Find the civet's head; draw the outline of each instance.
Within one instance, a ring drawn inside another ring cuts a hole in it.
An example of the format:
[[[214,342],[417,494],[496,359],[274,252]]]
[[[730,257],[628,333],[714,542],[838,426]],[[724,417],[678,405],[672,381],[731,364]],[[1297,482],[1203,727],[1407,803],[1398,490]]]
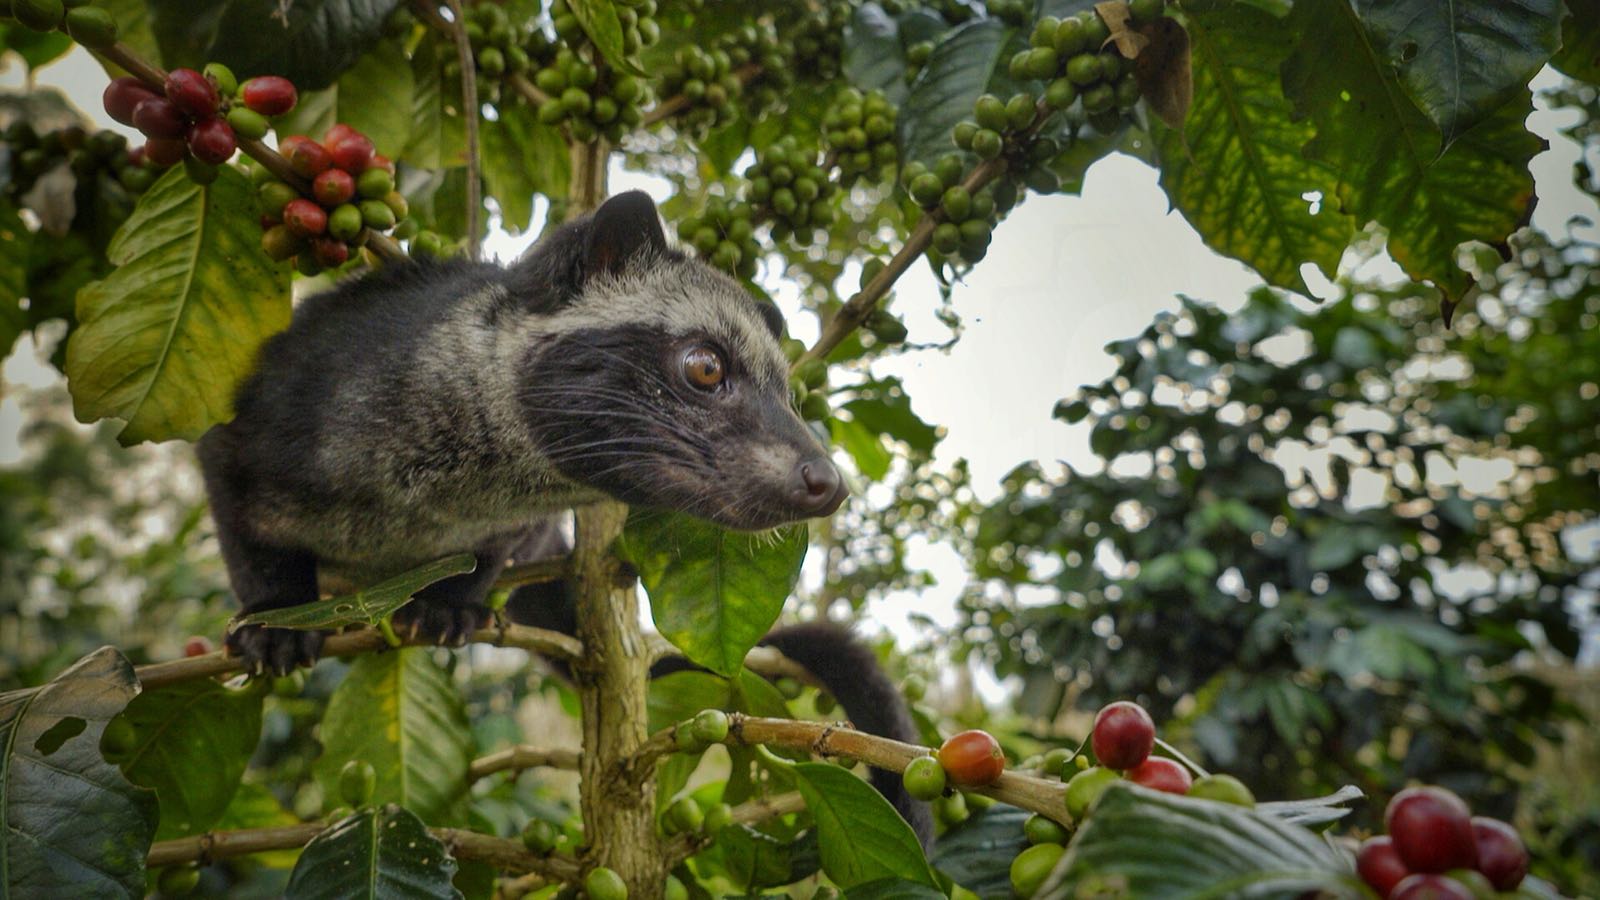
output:
[[[653,202],[637,190],[611,198],[592,215],[551,234],[525,262],[518,276],[564,285],[565,294],[540,327],[544,335],[528,359],[522,391],[524,410],[542,447],[564,476],[636,505],[682,511],[734,529],[756,530],[835,512],[847,494],[842,477],[790,405],[787,364],[779,342],[783,322],[774,304],[753,298],[728,276],[669,247]]]

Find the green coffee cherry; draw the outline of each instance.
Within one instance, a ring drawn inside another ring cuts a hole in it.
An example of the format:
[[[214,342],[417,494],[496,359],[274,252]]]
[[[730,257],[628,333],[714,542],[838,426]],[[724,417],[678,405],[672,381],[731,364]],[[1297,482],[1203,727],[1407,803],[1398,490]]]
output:
[[[347,203],[339,206],[333,210],[329,217],[327,229],[330,236],[340,240],[349,241],[355,239],[363,227],[363,217],[361,211],[356,205]]]
[[[1029,817],[1024,824],[1024,833],[1030,844],[1064,844],[1070,835],[1062,825],[1047,817],[1036,814]]]
[[[948,221],[960,224],[970,216],[972,209],[972,198],[969,192],[963,186],[957,185],[945,190],[940,201],[940,206]]]
[[[551,823],[542,819],[530,819],[523,828],[520,836],[523,844],[529,851],[539,854],[547,854],[555,848],[559,835],[558,829]]]
[[[974,108],[974,117],[978,125],[982,128],[994,131],[1002,131],[1008,126],[1004,101],[991,94],[984,94],[977,99]],[[1098,73],[1098,63],[1094,64]]]
[[[1054,48],[1055,34],[1060,24],[1060,19],[1054,16],[1047,15],[1038,20],[1030,34],[1029,44],[1035,48]]]
[[[946,188],[960,183],[966,170],[965,162],[958,153],[950,153],[941,157],[935,164],[933,171],[940,179],[942,187]]]
[[[361,197],[369,199],[380,200],[394,190],[393,178],[386,170],[379,168],[368,168],[358,176],[356,184],[358,193]]]
[[[1196,779],[1191,786],[1187,796],[1218,801],[1250,808],[1255,806],[1256,800],[1250,789],[1234,776],[1226,774],[1213,774]]]
[[[1084,110],[1092,114],[1113,109],[1116,105],[1116,96],[1115,89],[1110,85],[1101,83],[1094,86],[1085,91],[1083,95]]]
[[[913,673],[905,678],[901,685],[901,690],[907,700],[914,703],[922,700],[926,696],[927,685],[925,679],[920,675]]]
[[[1000,134],[996,130],[982,129],[973,137],[972,151],[981,158],[986,160],[995,158],[1002,152],[1004,144]]]
[[[1037,47],[1027,52],[1027,56],[1024,67],[1026,76],[1031,79],[1038,80],[1045,80],[1053,77],[1056,73],[1059,63],[1054,49]]]
[[[267,118],[241,105],[232,107],[225,118],[239,139],[258,140],[265,136],[270,126]]]
[[[205,65],[202,72],[205,76],[214,83],[218,91],[225,96],[232,96],[237,93],[238,83],[236,77],[230,68],[220,63],[214,62]]]
[[[1071,106],[1076,100],[1078,95],[1076,87],[1069,78],[1064,77],[1053,80],[1046,90],[1044,97],[1046,104],[1053,109],[1065,109]]]
[[[723,829],[734,824],[733,808],[728,804],[719,802],[706,810],[704,821],[704,833],[708,835],[715,835]]]
[[[1054,843],[1046,843],[1030,847],[1019,854],[1012,862],[1009,872],[1013,890],[1018,897],[1029,898],[1037,893],[1059,861],[1064,852],[1064,847]]]
[[[706,709],[697,714],[692,721],[692,727],[697,737],[702,741],[708,744],[721,742],[727,738],[730,730],[729,716],[721,710],[713,709]]]
[[[677,800],[668,808],[665,819],[669,833],[678,833],[697,834],[702,830],[704,823],[704,813],[698,802],[692,797],[685,796]]]
[[[955,253],[961,246],[961,232],[959,226],[953,223],[945,222],[935,228],[932,235],[932,246],[942,254],[949,255]]]
[[[1030,94],[1023,92],[1015,95],[1007,102],[1006,113],[1008,126],[1011,130],[1020,131],[1032,123],[1036,112],[1036,99]]]
[[[12,15],[25,26],[36,31],[52,31],[61,24],[65,13],[64,4],[59,0],[12,0]]]
[[[278,215],[289,202],[299,198],[299,192],[282,181],[273,180],[265,183],[258,187],[257,192],[263,211],[274,216]]]
[[[65,15],[65,26],[69,35],[80,44],[91,49],[102,49],[116,42],[118,35],[117,24],[109,12],[98,7],[84,6],[67,11]]]
[[[867,324],[869,329],[878,340],[886,344],[898,344],[904,342],[908,335],[908,329],[904,324],[894,317],[878,309],[869,319]],[[826,710],[818,709],[821,714],[828,714]]]
[[[1064,801],[1068,812],[1077,823],[1082,820],[1088,811],[1108,786],[1119,779],[1118,773],[1106,768],[1096,766],[1077,773],[1067,783]]]
[[[352,807],[362,807],[371,800],[376,784],[376,772],[371,763],[364,760],[351,760],[344,765],[339,775],[339,790],[341,800]]]
[[[1045,754],[1041,762],[1041,769],[1044,774],[1063,777],[1072,761],[1073,755],[1072,751],[1062,748],[1053,748]]]
[[[693,719],[678,723],[674,731],[675,744],[679,752],[690,753],[699,753],[706,749],[707,745],[705,741],[701,740],[693,726]]]
[[[952,138],[955,145],[960,149],[969,150],[971,146],[971,142],[973,137],[979,129],[975,122],[968,120],[963,120],[955,125],[952,130]]]
[[[1110,37],[1109,26],[1094,12],[1090,10],[1081,14],[1087,46],[1092,50],[1099,50]]]
[[[627,886],[619,874],[610,868],[596,867],[587,874],[584,880],[584,890],[591,900],[626,900],[629,894]]]
[[[923,206],[931,206],[939,202],[944,189],[944,184],[936,174],[929,172],[918,176],[909,186],[909,191],[914,201]]]
[[[936,819],[948,827],[956,825],[968,818],[969,814],[965,796],[961,792],[957,791],[947,795],[939,797],[933,801],[933,808]]]
[[[1068,62],[1065,70],[1066,76],[1073,84],[1082,87],[1093,84],[1100,79],[1102,71],[1098,57],[1089,53],[1082,53],[1071,58]]]
[[[806,396],[800,407],[800,415],[807,421],[822,421],[828,418],[831,412],[826,396],[818,392],[812,392]]]
[[[930,755],[919,757],[908,764],[902,775],[902,779],[907,792],[917,800],[931,801],[942,796],[946,787],[947,777],[936,757]]]
[[[199,885],[200,873],[197,866],[188,864],[165,867],[156,881],[160,896],[173,898],[186,897],[193,893]]]
[[[825,362],[819,359],[809,359],[795,371],[795,375],[809,391],[821,388],[827,381],[827,366]]]
[[[1063,20],[1058,26],[1054,35],[1054,46],[1058,59],[1067,59],[1079,53],[1087,47],[1087,36],[1081,20],[1075,16]]]

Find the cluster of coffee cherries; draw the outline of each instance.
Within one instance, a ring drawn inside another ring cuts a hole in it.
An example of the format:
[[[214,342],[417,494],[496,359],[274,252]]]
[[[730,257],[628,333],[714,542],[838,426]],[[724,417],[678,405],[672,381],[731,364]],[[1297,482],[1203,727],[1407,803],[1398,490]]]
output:
[[[931,243],[939,258],[975,263],[986,255],[997,219],[1016,202],[1018,192],[1013,182],[1006,180],[993,183],[973,192],[962,183],[968,173],[965,161],[960,154],[950,152],[930,166],[917,160],[902,168],[902,182],[911,198],[931,214],[936,214],[942,219],[932,232]]]
[[[747,181],[746,196],[760,218],[771,221],[771,234],[775,241],[792,240],[798,246],[808,246],[815,237],[816,230],[831,227],[836,215],[832,201],[839,187],[830,178],[815,147],[802,146],[797,137],[790,133],[757,152],[756,161],[743,173]]]
[[[1111,29],[1093,10],[1062,19],[1046,16],[1037,21],[1029,37],[1030,48],[1016,53],[1009,62],[1009,73],[1016,82],[1037,81],[1046,83],[1042,97],[1051,110],[1067,110],[1079,101],[1090,122],[1102,130],[1113,130],[1123,113],[1133,108],[1141,98],[1132,63],[1107,44]],[[1135,28],[1163,16],[1163,0],[1138,0],[1130,5],[1130,14]],[[978,125],[989,130],[1004,126],[1017,127],[1014,121],[986,122],[980,119]]]
[[[29,29],[39,31],[64,30],[77,42],[92,49],[100,49],[114,44],[118,36],[117,25],[108,11],[88,4],[90,0],[0,0],[0,20],[15,19]]]
[[[747,204],[730,203],[722,197],[710,197],[702,213],[684,218],[678,225],[679,236],[683,243],[693,246],[701,258],[720,269],[738,277],[748,279],[755,275],[760,248],[754,236],[753,209]]]
[[[681,95],[689,104],[679,120],[687,131],[700,133],[730,121],[737,116],[737,101],[743,92],[743,83],[735,70],[732,55],[726,47],[714,46],[709,50],[691,44],[680,47],[674,54],[673,61],[659,71],[664,96]]]
[[[658,0],[617,0],[616,13],[622,33],[624,54],[630,56],[657,43],[660,38],[660,27],[656,19],[658,12]],[[588,36],[566,0],[551,0],[550,13],[556,34],[570,46],[578,47]]]
[[[789,52],[770,22],[764,20],[746,24],[717,38],[713,46],[727,53],[736,75],[743,67],[754,65],[754,69],[750,80],[744,86],[743,94],[746,99],[746,116],[753,120],[760,117],[763,112],[781,106],[785,92],[794,84]]]
[[[1033,4],[1024,0],[987,0],[985,7],[987,14],[1011,26],[1018,27],[1026,24],[1033,10]]]
[[[535,85],[550,98],[539,105],[538,114],[540,121],[552,125],[564,125],[575,141],[588,142],[601,134],[614,143],[620,141],[625,132],[643,121],[642,103],[649,99],[645,83],[631,75],[596,65],[568,46],[549,45],[540,55],[540,66],[534,76]]]
[[[1485,817],[1474,817],[1462,799],[1446,789],[1431,786],[1405,789],[1393,797],[1385,810],[1385,835],[1372,837],[1362,844],[1357,855],[1357,872],[1365,883],[1386,900],[1467,900],[1516,889],[1528,872],[1529,855],[1517,831],[1505,822]]]
[[[852,4],[843,0],[825,0],[825,2],[798,5],[798,18],[781,29],[785,35],[792,35],[793,63],[797,76],[823,81],[830,81],[840,75],[843,32],[853,13]]]
[[[503,7],[492,3],[483,3],[467,8],[463,28],[472,49],[477,73],[482,78],[492,80],[508,75],[519,75],[527,73],[532,65],[530,48],[525,46],[529,37],[520,34]],[[447,42],[439,44],[448,74],[455,74],[452,64],[457,60],[455,47]],[[544,33],[540,32],[538,46],[547,45]]]
[[[260,139],[270,127],[266,117],[287,113],[298,101],[293,83],[276,76],[259,76],[239,85],[230,69],[213,62],[202,72],[182,67],[169,72],[160,91],[140,79],[126,76],[113,79],[101,97],[106,111],[115,121],[137,128],[147,139],[142,149],[143,160],[160,169],[183,161],[191,178],[202,185],[215,179],[216,167],[229,160],[237,149],[239,139]]]
[[[852,86],[841,90],[824,116],[822,124],[824,148],[836,161],[840,169],[843,183],[849,185],[862,178],[875,179],[876,174],[897,161],[898,153],[894,138],[897,111],[880,89],[864,94]]]
[[[343,265],[367,235],[365,229],[382,232],[393,228],[408,212],[406,200],[395,188],[393,162],[375,152],[371,139],[345,124],[336,124],[318,141],[300,134],[280,139],[279,150],[297,174],[311,182],[311,198],[303,197],[297,190],[262,167],[252,170],[262,208],[262,247],[274,260],[296,259],[299,270],[308,275]]]
[[[84,128],[74,125],[53,130],[41,135],[26,120],[16,120],[0,134],[0,142],[6,146],[10,169],[5,188],[16,200],[29,191],[40,176],[65,162],[80,184],[93,183],[96,175],[103,172],[115,179],[131,194],[143,193],[153,183],[156,173],[142,164],[142,155],[128,152],[126,137],[106,129],[91,134]]]

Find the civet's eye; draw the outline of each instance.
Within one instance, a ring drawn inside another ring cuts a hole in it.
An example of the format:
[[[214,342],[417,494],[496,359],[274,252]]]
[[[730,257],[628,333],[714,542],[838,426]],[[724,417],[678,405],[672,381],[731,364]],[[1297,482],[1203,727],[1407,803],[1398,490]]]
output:
[[[684,376],[691,385],[702,390],[711,391],[721,385],[725,377],[725,368],[721,356],[710,347],[700,345],[688,349],[684,354],[682,362]]]

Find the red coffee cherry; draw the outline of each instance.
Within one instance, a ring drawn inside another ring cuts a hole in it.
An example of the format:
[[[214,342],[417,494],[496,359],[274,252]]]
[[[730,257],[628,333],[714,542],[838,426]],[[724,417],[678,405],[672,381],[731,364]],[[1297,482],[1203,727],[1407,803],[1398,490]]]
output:
[[[220,100],[215,86],[199,72],[192,69],[180,68],[170,71],[164,83],[166,97],[183,112],[197,118],[209,117],[215,114]]]
[[[1529,854],[1516,830],[1507,823],[1487,817],[1472,817],[1471,824],[1477,856],[1477,869],[1487,877],[1496,890],[1507,891],[1515,889],[1527,874],[1529,863]]]
[[[1474,893],[1465,885],[1454,879],[1438,874],[1414,874],[1401,881],[1388,896],[1388,900],[1476,900]]]
[[[313,241],[312,248],[314,257],[320,266],[327,268],[335,268],[345,263],[349,257],[349,248],[344,242],[332,238],[322,237]]]
[[[981,786],[993,783],[1004,772],[1005,760],[1003,751],[995,738],[983,730],[968,730],[952,736],[943,743],[937,753],[938,760],[952,783],[962,786]]]
[[[1412,873],[1403,863],[1389,836],[1376,836],[1363,842],[1358,852],[1356,860],[1357,872],[1363,881],[1374,889],[1380,897],[1387,897],[1397,884]]]
[[[332,166],[332,159],[326,148],[311,139],[301,136],[285,153],[293,169],[304,178],[313,179]]]
[[[395,164],[388,158],[380,154],[374,154],[368,162],[366,167],[381,169],[393,176],[396,172]]]
[[[1192,777],[1184,767],[1175,761],[1167,758],[1151,756],[1128,771],[1126,776],[1133,782],[1152,789],[1181,795],[1187,793],[1192,783]]]
[[[1119,701],[1107,705],[1098,712],[1094,721],[1091,744],[1100,766],[1123,770],[1132,769],[1146,760],[1154,747],[1155,727],[1151,716],[1138,704],[1126,701]]]
[[[221,118],[209,118],[198,123],[189,131],[188,148],[197,160],[213,165],[220,165],[232,157],[237,147],[236,137],[230,126]]]
[[[298,198],[285,205],[282,216],[284,224],[294,233],[308,237],[320,235],[326,230],[327,220],[327,213],[314,202],[303,198]]]
[[[197,635],[189,637],[184,646],[184,657],[190,657],[201,656],[213,651],[211,643],[206,637]]]
[[[241,86],[239,96],[245,106],[257,113],[268,116],[282,115],[292,109],[297,102],[297,93],[293,84],[286,79],[278,76],[260,76],[247,81]]]
[[[183,139],[189,127],[189,120],[178,107],[166,98],[153,95],[141,101],[133,110],[132,124],[148,137],[162,139]]]
[[[1385,828],[1401,858],[1412,871],[1422,873],[1436,873],[1458,868],[1475,869],[1476,850],[1469,808],[1456,794],[1437,786],[1404,789],[1392,799],[1385,811]]]
[[[158,96],[156,92],[143,82],[134,77],[124,76],[112,80],[103,93],[102,101],[107,114],[114,120],[124,125],[133,126],[133,111],[141,101]]]
[[[367,168],[375,152],[372,142],[365,136],[358,133],[343,136],[337,143],[328,145],[335,166],[353,175],[359,174]]]
[[[334,147],[337,143],[347,137],[359,134],[354,128],[344,123],[336,123],[327,130],[323,136],[322,141],[323,145],[330,148]]]
[[[330,168],[317,175],[313,181],[312,192],[317,201],[324,206],[331,209],[347,202],[353,197],[356,189],[355,180],[351,174],[339,168]]]
[[[187,151],[186,143],[182,140],[174,139],[162,139],[150,138],[144,146],[144,158],[151,165],[157,168],[165,169],[182,161]]]

